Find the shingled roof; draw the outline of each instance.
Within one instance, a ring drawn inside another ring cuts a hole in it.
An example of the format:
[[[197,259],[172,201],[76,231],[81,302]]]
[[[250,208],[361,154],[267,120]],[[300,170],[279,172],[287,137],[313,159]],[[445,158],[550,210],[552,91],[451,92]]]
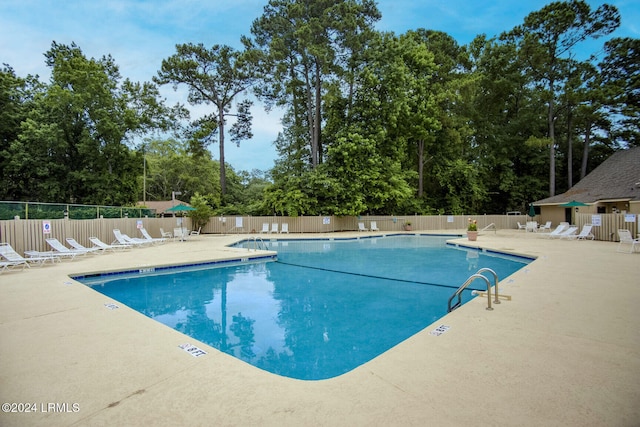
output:
[[[533,205],[551,205],[567,203],[574,200],[579,202],[590,203],[613,201],[640,201],[640,146],[616,152],[569,190],[562,194],[536,201]]]

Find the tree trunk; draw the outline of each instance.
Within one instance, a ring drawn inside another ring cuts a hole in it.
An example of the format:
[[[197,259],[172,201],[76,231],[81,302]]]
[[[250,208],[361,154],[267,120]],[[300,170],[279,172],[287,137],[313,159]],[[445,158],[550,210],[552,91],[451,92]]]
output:
[[[418,179],[419,177],[418,186],[418,198],[422,198],[424,191],[424,151],[425,143],[423,138],[418,141]]]
[[[551,97],[549,101],[548,110],[548,130],[550,142],[549,165],[549,196],[551,197],[555,195],[555,137],[554,114],[554,105],[553,94],[551,93]],[[554,81],[552,79],[550,82],[550,89],[552,93],[553,92]]]
[[[589,151],[590,145],[591,123],[588,123],[586,127],[584,143],[583,149],[582,160],[580,179],[583,179],[586,175],[587,171]]]
[[[572,118],[573,118],[571,105],[569,105],[567,113],[567,179],[568,189],[573,188],[573,169],[572,165],[573,161],[572,156],[573,158],[572,137]]]
[[[315,131],[314,116],[313,107],[314,103],[312,97],[313,92],[309,75],[309,69],[305,65],[305,80],[307,99],[307,113],[309,132],[309,142],[312,168],[316,169],[315,168],[317,165],[317,158],[316,154],[317,150],[315,136]]]
[[[219,135],[220,165],[220,180],[221,194],[223,197],[226,193],[226,179],[224,145],[224,106],[219,104],[218,107],[219,123],[218,121],[219,129]]]
[[[315,89],[315,109],[314,132],[314,144],[316,148],[316,164],[322,163],[322,151],[321,128],[321,101],[321,82],[320,67],[316,62]]]

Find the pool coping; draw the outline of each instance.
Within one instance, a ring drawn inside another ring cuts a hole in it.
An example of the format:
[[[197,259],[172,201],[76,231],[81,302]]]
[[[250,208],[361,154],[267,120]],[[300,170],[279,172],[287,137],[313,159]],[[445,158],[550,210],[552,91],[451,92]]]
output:
[[[616,254],[614,243],[547,240],[506,230],[480,236],[479,245],[486,249],[515,252],[538,258],[499,286],[514,298],[488,313],[482,301],[471,301],[424,330],[362,366],[340,377],[319,381],[302,381],[278,377],[250,366],[205,345],[207,356],[194,358],[177,346],[184,343],[184,336],[124,307],[112,311],[105,307],[105,298],[68,279],[67,274],[133,264],[137,267],[180,259],[191,261],[238,255],[220,246],[239,237],[203,237],[195,243],[176,243],[132,250],[134,254],[112,254],[0,275],[0,373],[4,386],[0,393],[4,402],[60,402],[59,408],[69,412],[0,413],[1,425],[94,425],[98,424],[209,425],[213,423],[228,425],[369,425],[373,423],[393,425],[631,425],[640,418],[640,334],[636,325],[640,323],[640,290],[636,283],[640,273],[637,254]],[[442,324],[449,328],[438,336],[430,334]],[[616,292],[603,292],[603,281]],[[80,402],[80,411],[74,412],[73,402]]]
[[[220,267],[238,264],[242,264],[269,261],[275,261],[277,258],[277,253],[273,253],[268,255],[249,254],[243,257],[234,257],[225,259],[205,261],[169,264],[163,264],[144,267],[131,269],[121,269],[95,272],[73,273],[69,275],[69,279],[78,280],[94,278],[104,276],[115,276],[135,274],[143,274],[150,273],[165,272],[182,268],[197,267]]]

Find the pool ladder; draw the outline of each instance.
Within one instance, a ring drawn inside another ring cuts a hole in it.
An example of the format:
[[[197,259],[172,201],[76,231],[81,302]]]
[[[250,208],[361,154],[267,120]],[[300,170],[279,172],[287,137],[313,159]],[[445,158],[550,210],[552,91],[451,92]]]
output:
[[[461,294],[471,283],[477,279],[481,279],[486,283],[487,287],[486,291],[488,299],[488,305],[487,310],[493,310],[491,298],[491,284],[488,278],[481,273],[486,272],[491,273],[494,279],[495,297],[493,303],[500,305],[498,289],[498,276],[492,269],[486,268],[482,268],[468,278],[456,291],[448,300],[448,313],[459,307],[462,303],[461,298]],[[457,296],[457,301],[452,307],[452,302]]]
[[[265,243],[261,237],[255,237],[249,242],[253,242],[253,245],[249,244],[248,243],[247,248],[249,251],[252,249],[252,245],[254,251],[259,250],[268,250],[266,243]]]

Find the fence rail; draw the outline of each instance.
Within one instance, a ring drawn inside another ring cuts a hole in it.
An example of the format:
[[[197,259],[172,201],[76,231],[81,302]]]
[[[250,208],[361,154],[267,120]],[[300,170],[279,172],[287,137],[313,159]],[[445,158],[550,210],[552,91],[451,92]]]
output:
[[[288,217],[272,216],[256,217],[250,216],[212,217],[205,227],[200,232],[204,234],[235,234],[262,233],[265,224],[270,231],[275,223],[280,231],[283,224],[287,224],[290,233],[327,233],[343,231],[357,231],[359,221],[368,229],[373,221],[381,232],[393,232],[402,231],[405,224],[410,222],[413,230],[423,230],[449,232],[459,232],[466,229],[469,217],[477,221],[479,231],[492,223],[496,230],[517,229],[519,223],[524,224],[529,218],[524,215],[443,215],[441,216],[371,216],[349,217],[324,216],[302,217]],[[27,250],[49,250],[45,239],[52,237],[64,242],[67,237],[73,237],[82,244],[90,246],[89,237],[95,236],[108,243],[114,240],[113,229],[118,229],[132,237],[142,237],[138,229],[140,224],[154,237],[160,237],[160,228],[171,232],[177,225],[177,218],[148,218],[105,218],[84,220],[70,219],[61,219],[39,220],[34,219],[0,220],[0,241],[10,243],[20,254]],[[597,240],[618,241],[617,230],[621,228],[629,229],[635,237],[638,232],[638,222],[628,222],[629,217],[621,214],[598,214],[600,225],[593,227],[593,232]],[[581,228],[584,224],[593,223],[593,216],[589,214],[576,214],[576,225]],[[182,219],[185,227],[192,229],[191,219],[187,217]],[[49,227],[45,235],[45,223]]]
[[[33,202],[20,202],[0,201],[0,220],[9,220],[18,217],[22,219],[88,219],[111,218],[134,218],[155,217],[155,209],[132,207],[124,207],[93,205],[65,204]]]

